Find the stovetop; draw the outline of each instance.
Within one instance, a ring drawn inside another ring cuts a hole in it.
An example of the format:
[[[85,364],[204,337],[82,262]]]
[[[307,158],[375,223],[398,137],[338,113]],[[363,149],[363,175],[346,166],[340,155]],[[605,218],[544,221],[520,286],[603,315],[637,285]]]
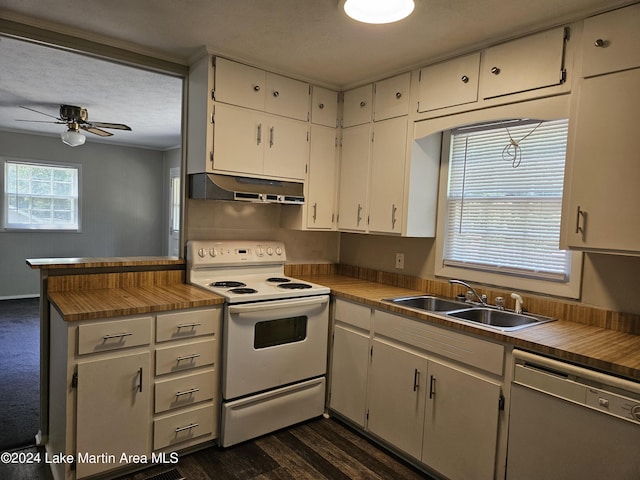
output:
[[[263,242],[243,241],[190,241],[187,246],[187,268],[188,282],[205,288],[224,297],[228,303],[251,302],[302,297],[330,293],[328,287],[297,279],[284,275],[284,264],[286,260],[285,245],[281,242],[268,241]]]

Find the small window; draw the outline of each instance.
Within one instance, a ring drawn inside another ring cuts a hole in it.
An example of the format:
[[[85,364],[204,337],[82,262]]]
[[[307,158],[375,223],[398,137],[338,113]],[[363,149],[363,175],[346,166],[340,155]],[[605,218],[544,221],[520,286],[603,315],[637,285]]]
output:
[[[80,231],[79,214],[79,186],[80,166],[76,165],[29,162],[30,161],[4,160],[4,229],[35,230],[53,230]]]
[[[452,130],[450,140],[444,240],[441,253],[442,269],[465,270],[473,273],[466,279],[490,278],[485,275],[493,275],[491,283],[512,287],[511,280],[496,281],[496,276],[517,277],[545,282],[566,283],[570,281],[573,260],[572,252],[559,249],[560,226],[567,138],[568,119],[549,121],[516,120],[479,125]],[[528,290],[541,291],[533,286]]]

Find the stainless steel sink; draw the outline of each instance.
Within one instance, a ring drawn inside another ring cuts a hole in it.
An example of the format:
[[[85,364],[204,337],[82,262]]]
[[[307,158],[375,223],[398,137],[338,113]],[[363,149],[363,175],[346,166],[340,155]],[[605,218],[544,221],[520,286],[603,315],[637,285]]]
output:
[[[430,312],[443,312],[455,310],[459,310],[468,306],[468,304],[429,295],[422,295],[416,296],[394,298],[386,299],[384,300],[400,306],[422,310]]]
[[[554,318],[515,313],[489,308],[466,308],[468,309],[446,312],[447,316],[486,326],[504,331],[511,331],[523,328],[548,322],[556,320]]]

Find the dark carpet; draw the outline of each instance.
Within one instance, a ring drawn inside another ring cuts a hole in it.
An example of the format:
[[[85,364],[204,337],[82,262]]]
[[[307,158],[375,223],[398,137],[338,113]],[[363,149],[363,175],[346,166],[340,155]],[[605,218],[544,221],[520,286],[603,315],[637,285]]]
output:
[[[31,299],[7,300],[0,301],[0,396],[2,400],[0,410],[0,451],[26,446],[34,444],[39,425],[39,375],[40,367],[39,362],[40,350],[39,298]]]

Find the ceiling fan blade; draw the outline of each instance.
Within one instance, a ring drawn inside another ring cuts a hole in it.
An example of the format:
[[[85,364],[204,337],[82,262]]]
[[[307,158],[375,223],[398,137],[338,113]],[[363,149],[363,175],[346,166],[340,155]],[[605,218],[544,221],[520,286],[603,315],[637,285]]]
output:
[[[102,137],[108,137],[113,135],[113,134],[104,130],[102,130],[91,125],[87,126],[82,125],[80,128],[90,133],[95,134]]]
[[[36,120],[16,119],[15,120],[15,121],[24,122],[37,123],[41,123],[60,124],[65,124],[68,122],[58,121],[54,121]]]
[[[105,128],[111,129],[126,130],[131,131],[131,128],[129,126],[122,124],[113,123],[97,122],[93,122],[93,121],[89,123],[94,127]]]
[[[50,117],[60,121],[61,119],[58,117],[42,112],[29,107],[21,106],[18,107],[31,111]]]

